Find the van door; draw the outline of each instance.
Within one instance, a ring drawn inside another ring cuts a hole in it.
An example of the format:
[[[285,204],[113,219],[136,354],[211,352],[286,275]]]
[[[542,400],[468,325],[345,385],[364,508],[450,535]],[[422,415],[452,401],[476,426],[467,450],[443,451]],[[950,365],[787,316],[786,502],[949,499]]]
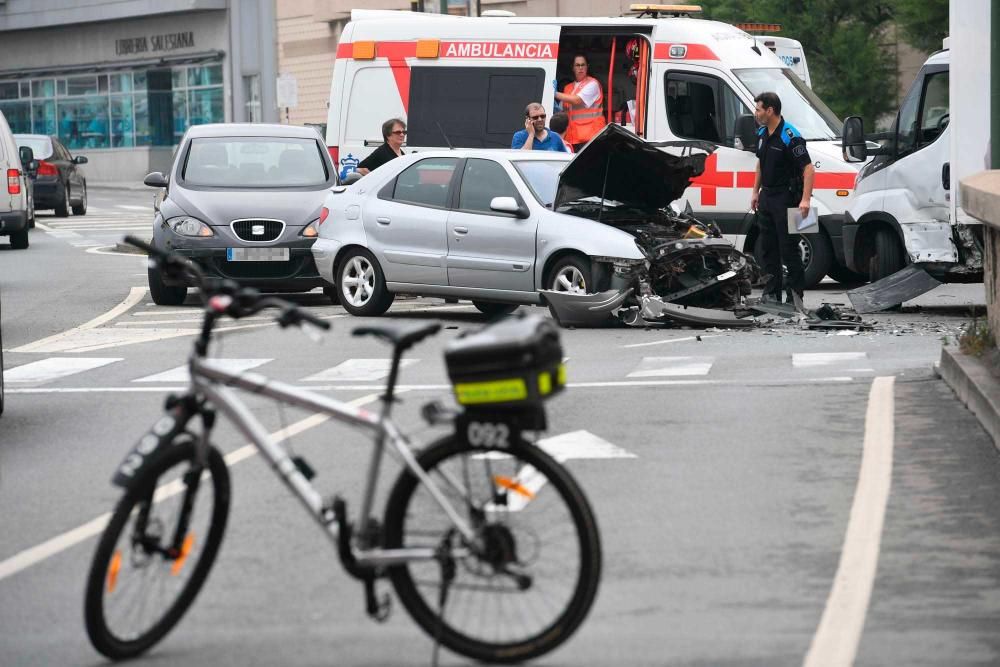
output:
[[[706,160],[705,172],[694,180],[684,195],[697,215],[716,221],[727,238],[742,249],[749,221],[748,212],[757,161],[755,153],[736,148],[736,120],[740,115],[752,114],[752,107],[736,93],[733,84],[719,70],[691,65],[678,66],[671,63],[655,67],[653,83],[657,88],[650,97],[652,107],[650,116],[656,119],[656,140],[693,139],[711,142],[720,147]]]
[[[528,292],[534,291],[534,272],[537,220],[533,218],[520,218],[514,215],[490,210],[490,202],[495,197],[513,197],[523,207],[524,201],[504,167],[496,161],[485,159],[467,159],[462,172],[457,198],[448,219],[448,285],[455,287],[482,288]]]
[[[364,225],[369,247],[381,264],[386,282],[447,286],[446,259],[448,247],[446,232],[448,213],[447,205],[454,174],[459,162],[459,158],[427,158],[409,166],[371,198],[364,212]]]

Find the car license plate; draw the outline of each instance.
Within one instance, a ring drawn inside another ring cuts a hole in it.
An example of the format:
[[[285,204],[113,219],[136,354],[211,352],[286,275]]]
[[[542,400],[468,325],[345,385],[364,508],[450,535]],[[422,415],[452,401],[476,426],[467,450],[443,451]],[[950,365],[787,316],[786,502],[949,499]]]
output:
[[[227,261],[289,261],[290,257],[290,249],[286,247],[268,247],[264,248],[227,248]]]

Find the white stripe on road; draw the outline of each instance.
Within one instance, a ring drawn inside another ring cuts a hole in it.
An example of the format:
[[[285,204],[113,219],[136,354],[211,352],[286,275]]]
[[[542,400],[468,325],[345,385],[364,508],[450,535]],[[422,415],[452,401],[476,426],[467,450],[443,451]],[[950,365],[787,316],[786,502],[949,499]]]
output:
[[[700,336],[694,336],[666,339],[648,342],[625,345],[623,347],[624,349],[635,348],[658,345],[679,342],[683,342],[697,340],[701,339],[702,340],[710,338],[721,337],[718,335],[704,335]]]
[[[120,204],[115,206],[118,208],[129,210],[145,211],[152,212],[152,206],[125,205]]]
[[[350,359],[339,364],[303,379],[307,382],[355,381],[376,381],[384,379],[389,376],[392,360],[387,358],[381,359]],[[402,359],[400,368],[411,366],[420,360],[419,359]]]
[[[850,362],[855,362],[867,359],[867,353],[863,352],[849,352],[845,353],[798,353],[792,354],[792,363],[794,368],[811,368],[838,364]]]
[[[894,439],[894,377],[876,377],[872,383],[867,411],[861,467],[840,560],[821,620],[804,662],[804,667],[850,667],[854,662],[864,626],[877,568],[883,524],[891,487]]]
[[[237,358],[212,358],[213,365],[218,365],[222,370],[232,373],[239,373],[256,368],[273,360],[272,358],[259,359]],[[187,383],[190,377],[187,365],[182,365],[166,371],[132,380],[135,382],[168,382]]]
[[[0,581],[66,550],[102,532],[111,518],[110,511],[76,528],[28,549],[0,562]],[[315,414],[269,435],[277,443],[323,423],[330,418],[324,414]],[[226,463],[230,467],[254,455],[257,450],[253,444],[248,444],[224,456]],[[172,482],[157,488],[157,498],[162,499],[180,492],[183,487]],[[381,394],[370,394],[347,403],[355,407],[360,407],[378,400]]]
[[[713,364],[714,357],[704,357],[692,356],[690,357],[645,357],[636,369],[629,373],[627,377],[639,378],[644,377],[677,376],[688,376],[707,375]]]
[[[63,358],[51,357],[5,370],[3,374],[4,381],[11,384],[22,383],[43,383],[101,367],[122,360],[122,358]]]
[[[79,326],[69,330],[13,349],[12,351],[21,353],[38,351],[53,343],[59,343],[72,338],[80,332],[96,328],[130,309],[142,299],[146,291],[147,287],[132,287],[128,295],[122,302],[105,313]]]

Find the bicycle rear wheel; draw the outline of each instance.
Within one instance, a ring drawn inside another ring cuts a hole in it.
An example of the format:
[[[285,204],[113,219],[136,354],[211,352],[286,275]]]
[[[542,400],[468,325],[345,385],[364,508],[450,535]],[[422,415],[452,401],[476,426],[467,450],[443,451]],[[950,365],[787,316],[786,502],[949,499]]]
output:
[[[88,635],[94,647],[105,656],[116,660],[134,657],[149,649],[173,628],[193,601],[204,582],[217,554],[226,525],[230,499],[230,478],[223,457],[214,447],[209,447],[206,464],[197,463],[192,435],[182,434],[160,458],[143,471],[121,499],[98,545],[90,570],[85,597],[85,622]],[[186,512],[187,520],[181,526],[181,518]]]
[[[455,652],[480,661],[514,663],[547,653],[567,640],[583,621],[594,602],[600,578],[601,550],[597,525],[586,497],[567,471],[539,448],[523,442],[508,448],[473,448],[449,436],[428,447],[417,459],[457,512],[474,528],[479,546],[467,544],[429,492],[409,471],[404,471],[393,488],[385,512],[385,548],[437,548],[466,553],[453,559],[454,575],[447,587],[443,613],[441,599],[445,569],[439,561],[416,561],[389,569],[390,578],[404,607],[425,632]]]

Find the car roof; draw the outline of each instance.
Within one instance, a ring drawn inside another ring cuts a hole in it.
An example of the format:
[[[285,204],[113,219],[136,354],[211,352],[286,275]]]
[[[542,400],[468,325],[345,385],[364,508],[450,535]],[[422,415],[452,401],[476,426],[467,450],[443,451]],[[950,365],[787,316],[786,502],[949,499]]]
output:
[[[407,153],[407,156],[415,156],[419,158],[436,157],[471,158],[504,158],[510,160],[561,161],[568,161],[573,158],[573,154],[550,151],[533,150],[529,151],[517,149],[459,149],[445,150],[437,149],[437,150],[413,152]]]
[[[220,137],[285,137],[321,139],[320,135],[313,127],[276,124],[246,123],[220,123],[190,126],[186,133],[189,138]]]

